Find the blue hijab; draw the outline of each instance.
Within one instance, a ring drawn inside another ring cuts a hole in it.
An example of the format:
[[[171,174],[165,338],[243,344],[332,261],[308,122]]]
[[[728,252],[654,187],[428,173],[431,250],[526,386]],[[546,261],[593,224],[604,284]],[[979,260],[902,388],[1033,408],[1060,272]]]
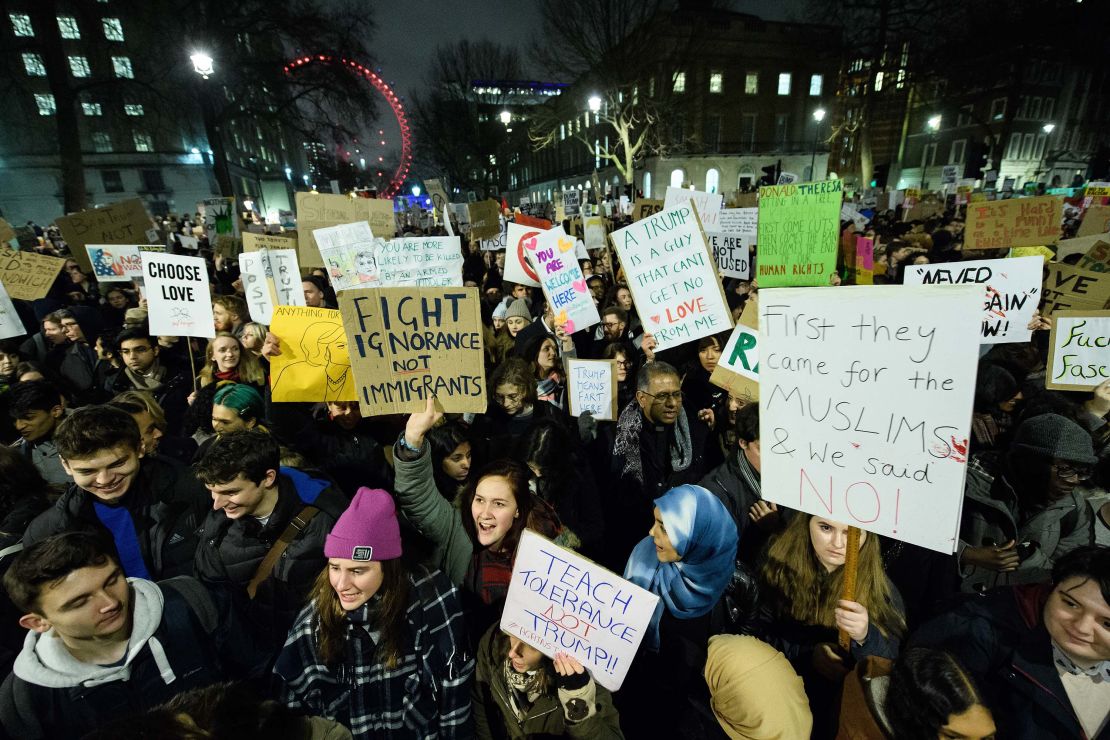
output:
[[[695,485],[682,485],[672,489],[655,501],[672,545],[681,559],[672,563],[660,563],[652,536],[645,537],[634,549],[625,568],[624,578],[660,596],[661,601],[655,611],[645,636],[646,645],[653,650],[659,649],[659,627],[663,606],[677,619],[692,619],[709,613],[720,599],[734,572],[738,535],[733,519],[719,499],[705,488]]]

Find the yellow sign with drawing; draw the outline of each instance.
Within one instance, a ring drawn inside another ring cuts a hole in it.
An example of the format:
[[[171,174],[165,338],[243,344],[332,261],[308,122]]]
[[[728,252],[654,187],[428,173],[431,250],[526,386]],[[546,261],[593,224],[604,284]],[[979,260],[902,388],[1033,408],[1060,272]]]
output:
[[[356,401],[357,397],[343,324],[338,310],[291,306],[274,306],[271,332],[279,338],[281,354],[270,358],[271,372],[270,382],[273,402],[313,402]]]

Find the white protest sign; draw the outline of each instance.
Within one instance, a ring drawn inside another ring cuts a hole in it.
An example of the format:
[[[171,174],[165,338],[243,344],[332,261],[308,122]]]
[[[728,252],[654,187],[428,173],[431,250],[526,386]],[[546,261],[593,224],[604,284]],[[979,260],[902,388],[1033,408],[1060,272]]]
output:
[[[697,209],[703,228],[708,231],[714,231],[719,230],[719,219],[723,204],[723,194],[713,194],[676,187],[667,187],[663,208],[664,211],[671,210],[681,204],[688,202],[693,202]]]
[[[707,231],[706,236],[719,272],[722,277],[730,277],[745,280],[750,280],[750,238],[745,235],[738,235],[712,231]]]
[[[381,283],[384,287],[463,287],[462,275],[463,257],[461,250],[460,237],[439,237],[416,237],[395,239],[380,245],[376,254]]]
[[[198,252],[198,240],[196,237],[184,235],[179,235],[178,238],[183,249],[194,252]]]
[[[606,235],[605,222],[603,218],[599,216],[591,216],[584,219],[584,235],[583,240],[585,249],[604,249],[606,245]]]
[[[864,230],[869,222],[868,218],[860,213],[854,204],[843,203],[841,207],[840,219],[842,222],[851,221],[858,230]]]
[[[574,251],[576,241],[564,233],[560,226],[539,234],[533,254],[535,268],[548,303],[554,313],[554,321],[557,326],[564,326],[568,335],[601,322],[599,315]]]
[[[732,328],[733,322],[693,205],[687,202],[673,209],[661,211],[614,232],[611,236],[629,283],[644,329],[654,335],[658,350],[676,346]]]
[[[278,305],[304,306],[305,302],[295,249],[263,249],[253,252],[245,252],[238,255],[245,297],[252,320],[267,326],[271,324],[274,307]]]
[[[1046,388],[1056,390],[1090,391],[1110,378],[1110,311],[1087,311],[1065,310],[1054,312],[1050,341],[1050,350],[1048,366],[1046,373]]]
[[[570,415],[579,416],[588,411],[596,420],[616,420],[619,412],[617,405],[618,384],[616,362],[612,360],[582,360],[567,357],[565,361],[566,368]]]
[[[333,288],[338,291],[356,287],[378,287],[381,283],[376,259],[376,255],[384,243],[383,239],[375,238],[367,221],[359,221],[313,230],[313,236]]]
[[[538,237],[544,232],[540,228],[525,226],[515,222],[509,222],[507,226],[506,239],[506,254],[504,279],[514,283],[535,287],[539,287],[538,275],[535,270],[533,253]]]
[[[979,346],[979,326],[966,318],[981,309],[983,296],[979,285],[950,286],[844,286],[836,288],[781,288],[760,291],[759,322],[761,433],[763,498],[798,510],[945,553],[954,553],[958,537]]]
[[[13,337],[25,335],[26,330],[22,323],[9,295],[3,284],[0,284],[0,339],[5,339]]]
[[[521,535],[513,564],[513,571],[500,624],[503,631],[528,643],[551,658],[558,652],[571,653],[598,683],[612,691],[620,689],[660,598],[569,550],[560,547],[527,528]]]
[[[981,344],[1028,342],[1032,332],[1027,328],[1040,301],[1041,293],[1043,258],[1039,256],[907,266],[904,273],[904,285],[982,284],[985,288],[985,299],[982,307],[974,316],[981,326]]]
[[[143,260],[143,274],[148,304],[149,331],[152,336],[184,336],[213,338],[215,333],[207,268],[203,258],[162,253],[145,253]]]
[[[731,234],[747,235],[754,242],[758,232],[758,207],[745,207],[741,208],[730,208],[721,210],[719,216],[718,231]]]
[[[98,282],[130,282],[134,279],[142,279],[142,258],[140,252],[140,245],[86,245],[86,250],[94,275]]]
[[[489,239],[484,239],[479,241],[481,251],[500,251],[506,249],[507,237],[507,231],[504,222],[502,228],[497,237]]]

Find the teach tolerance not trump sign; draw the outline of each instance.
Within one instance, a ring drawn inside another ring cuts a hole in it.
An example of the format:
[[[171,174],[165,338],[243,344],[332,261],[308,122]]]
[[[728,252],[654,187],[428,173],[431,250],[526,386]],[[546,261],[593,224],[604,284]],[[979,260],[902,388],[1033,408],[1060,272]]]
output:
[[[826,289],[782,289],[760,292],[759,338],[760,430],[764,498],[782,505],[944,553],[955,551],[959,528],[980,334],[978,323],[967,319],[982,310],[983,288],[979,285],[949,286],[866,286]]]
[[[393,288],[377,289],[357,288],[339,293],[340,310],[346,334],[361,412],[366,416],[422,411],[427,398],[434,396],[445,413],[486,411],[485,371],[479,297],[476,288]]]
[[[614,692],[620,688],[659,601],[659,597],[576,554],[549,541],[527,528],[522,534],[516,552],[511,580],[500,625],[503,631],[526,642],[552,658],[558,652],[570,653],[586,668],[597,682]]]
[[[645,331],[652,333],[657,341],[657,350],[673,347],[733,328],[733,322],[694,205],[688,202],[669,210],[662,211],[615,232],[611,236],[628,279]]]

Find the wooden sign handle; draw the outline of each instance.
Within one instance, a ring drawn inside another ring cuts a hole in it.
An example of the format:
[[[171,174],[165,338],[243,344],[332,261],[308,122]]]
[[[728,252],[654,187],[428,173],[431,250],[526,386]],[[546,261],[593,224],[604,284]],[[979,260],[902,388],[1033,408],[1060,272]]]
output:
[[[856,591],[860,530],[852,525],[848,529],[848,536],[845,554],[843,589],[841,596],[843,600],[855,601]],[[843,650],[849,650],[851,639],[845,630],[838,630],[838,643]]]

